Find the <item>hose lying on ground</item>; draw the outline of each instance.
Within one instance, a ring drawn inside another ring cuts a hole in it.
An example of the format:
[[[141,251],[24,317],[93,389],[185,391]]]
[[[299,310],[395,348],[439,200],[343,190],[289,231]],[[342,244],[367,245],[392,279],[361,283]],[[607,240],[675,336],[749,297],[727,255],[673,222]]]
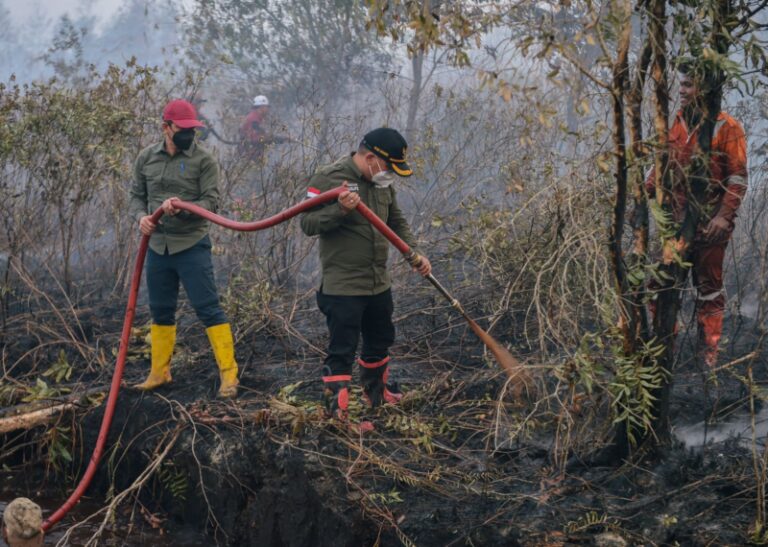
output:
[[[94,450],[84,475],[73,492],[60,508],[44,521],[42,528],[46,532],[66,515],[71,508],[77,503],[88,487],[96,472],[102,456],[113,417],[124,371],[142,272],[150,236],[142,236],[135,262],[117,359],[104,414]],[[304,201],[266,219],[253,222],[240,222],[222,217],[195,205],[178,200],[173,202],[175,207],[197,215],[223,227],[239,231],[257,231],[272,227],[319,205],[338,198],[339,195],[347,190],[346,186],[341,186]],[[428,279],[451,303],[469,323],[471,328],[491,350],[511,377],[523,378],[521,366],[514,357],[476,324],[466,313],[457,301],[430,275]],[[393,232],[376,214],[360,202],[356,209],[408,259],[413,261],[415,255],[408,245]],[[165,212],[159,207],[151,216],[151,221],[156,224]]]

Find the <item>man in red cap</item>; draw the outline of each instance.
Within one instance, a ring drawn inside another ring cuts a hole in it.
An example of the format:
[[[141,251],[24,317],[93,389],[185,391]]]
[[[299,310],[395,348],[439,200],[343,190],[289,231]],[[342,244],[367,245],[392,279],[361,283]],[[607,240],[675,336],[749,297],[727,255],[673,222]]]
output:
[[[395,329],[392,321],[393,305],[390,275],[387,268],[389,241],[354,210],[361,200],[410,246],[414,248],[415,240],[397,203],[394,184],[400,177],[408,177],[413,173],[406,161],[407,143],[400,133],[391,128],[378,128],[366,134],[355,152],[331,164],[319,168],[310,179],[308,193],[310,197],[346,183],[350,191],[341,193],[337,201],[323,205],[303,215],[301,221],[302,230],[309,236],[319,236],[322,279],[317,295],[318,306],[326,317],[330,338],[323,369],[324,399],[328,413],[344,421],[348,414],[349,386],[359,340],[362,334],[362,348],[357,362],[360,368],[360,379],[367,402],[372,408],[384,403],[397,403],[401,396],[395,385],[388,383],[389,347],[394,343]],[[425,277],[432,271],[428,258],[416,255],[411,264]]]
[[[151,315],[151,371],[146,381],[136,386],[140,390],[151,390],[171,381],[170,364],[176,337],[175,315],[180,281],[188,298],[198,317],[204,323],[219,368],[221,382],[219,397],[236,397],[238,381],[231,328],[221,307],[214,279],[208,221],[174,207],[173,200],[179,199],[215,212],[218,205],[218,165],[211,154],[195,143],[195,130],[203,125],[198,119],[193,105],[183,100],[172,100],[164,108],[162,125],[163,141],[143,149],[134,166],[134,180],[130,193],[130,212],[137,221],[142,234],[151,235],[147,260],[146,273]],[[159,206],[166,212],[158,225],[151,221],[151,215]]]

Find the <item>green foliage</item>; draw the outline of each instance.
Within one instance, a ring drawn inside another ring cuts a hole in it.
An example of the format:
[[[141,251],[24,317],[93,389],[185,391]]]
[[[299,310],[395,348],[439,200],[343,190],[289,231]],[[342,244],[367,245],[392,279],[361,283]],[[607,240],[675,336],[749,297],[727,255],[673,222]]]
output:
[[[79,241],[84,237],[81,232],[87,211],[92,222],[106,215],[124,215],[126,173],[130,172],[145,127],[148,97],[155,85],[155,70],[137,66],[132,60],[123,67],[111,66],[101,73],[91,67],[78,86],[52,79],[21,86],[14,83],[0,85],[0,246],[23,263],[24,258],[48,252],[57,260],[44,256],[39,259],[51,265],[52,273],[61,275],[65,292],[72,289],[71,262]]]
[[[72,445],[71,428],[58,425],[55,425],[47,430],[40,440],[40,448],[46,450],[46,463],[59,474],[63,469],[65,464],[69,464],[73,459],[69,449]]]
[[[589,395],[593,392],[595,384],[604,373],[605,369],[595,357],[603,352],[605,347],[601,336],[595,333],[586,333],[582,339],[579,348],[575,354],[571,364],[558,368],[558,375],[570,384],[582,385]]]
[[[679,226],[673,220],[671,211],[667,208],[660,205],[654,200],[648,200],[649,210],[657,228],[659,236],[662,240],[665,240],[674,237]]]
[[[651,431],[655,419],[654,414],[657,390],[669,379],[669,373],[659,366],[657,359],[666,349],[654,339],[642,345],[638,351],[631,355],[625,355],[621,334],[617,328],[610,328],[603,332],[586,334],[572,360],[560,365],[556,371],[557,375],[570,386],[580,386],[589,396],[598,391],[607,392],[610,397],[613,423],[624,423],[631,443],[635,444],[639,438]]]
[[[46,377],[52,377],[55,383],[60,383],[64,380],[69,380],[73,371],[73,366],[68,361],[65,350],[61,349],[59,353],[57,361],[46,371],[42,375]]]
[[[390,492],[374,493],[368,494],[368,497],[373,501],[382,503],[385,505],[390,505],[398,503],[403,503],[404,500],[401,497],[400,492],[393,488]]]
[[[657,359],[665,352],[665,347],[653,339],[643,345],[639,351],[627,357],[619,345],[614,346],[615,375],[609,386],[609,391],[612,397],[613,419],[614,423],[625,422],[628,439],[635,445],[639,437],[651,431],[655,420],[654,414],[656,397],[659,389],[669,378],[669,373],[658,365]]]
[[[158,478],[165,491],[169,492],[174,500],[181,501],[186,501],[189,488],[189,483],[186,472],[178,467],[172,460],[165,460],[158,471]]]
[[[424,449],[429,454],[434,453],[434,446],[432,441],[435,433],[432,425],[413,415],[393,414],[388,416],[385,425],[386,428],[391,429],[403,435],[412,443],[416,446]]]
[[[23,402],[33,402],[43,400],[52,399],[58,397],[64,393],[70,392],[69,388],[57,388],[49,386],[42,378],[37,378],[34,386],[24,387],[26,394],[22,399]]]

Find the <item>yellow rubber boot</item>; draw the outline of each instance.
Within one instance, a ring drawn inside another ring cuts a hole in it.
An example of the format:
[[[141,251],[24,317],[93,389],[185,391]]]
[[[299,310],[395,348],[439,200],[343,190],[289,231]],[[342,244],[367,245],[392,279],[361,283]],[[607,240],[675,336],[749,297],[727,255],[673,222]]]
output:
[[[234,351],[234,343],[230,325],[229,323],[224,323],[207,328],[206,331],[213,350],[220,373],[221,385],[217,395],[222,398],[231,398],[237,396],[238,377],[238,366],[235,360]]]
[[[147,391],[152,390],[160,386],[171,382],[170,365],[175,343],[176,335],[176,325],[160,325],[152,324],[150,333],[151,341],[151,371],[145,382],[133,386],[137,389]]]

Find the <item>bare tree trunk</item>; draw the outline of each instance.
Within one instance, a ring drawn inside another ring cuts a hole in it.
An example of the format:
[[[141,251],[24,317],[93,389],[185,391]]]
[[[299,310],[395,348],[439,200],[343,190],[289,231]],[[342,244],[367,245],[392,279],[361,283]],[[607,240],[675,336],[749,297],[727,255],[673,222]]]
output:
[[[645,187],[645,175],[642,168],[644,158],[647,156],[647,147],[643,139],[642,120],[642,110],[643,94],[652,52],[650,40],[646,40],[626,101],[627,115],[629,119],[629,131],[631,144],[633,169],[631,169],[634,207],[632,217],[634,244],[631,256],[631,267],[644,271],[648,260],[649,216],[647,198]],[[631,294],[632,308],[630,327],[635,343],[639,340],[646,341],[650,339],[649,325],[644,300],[644,283]]]
[[[409,100],[406,127],[406,139],[409,143],[415,140],[416,120],[418,112],[422,90],[423,72],[423,68],[425,53],[421,51],[416,51],[411,61],[413,77],[413,81],[409,96]]]
[[[630,87],[628,56],[632,31],[630,2],[624,2],[622,6],[625,23],[620,35],[618,54],[613,70],[612,92],[613,96],[614,143],[616,158],[616,199],[610,244],[612,261],[619,299],[620,326],[622,331],[624,354],[629,357],[636,355],[638,347],[649,338],[647,315],[645,311],[643,286],[633,287],[628,280],[627,271],[638,268],[642,270],[647,262],[648,220],[648,208],[642,172],[637,166],[644,154],[644,145],[642,139],[642,94],[650,58],[650,44],[646,43]],[[634,175],[632,182],[634,207],[632,217],[635,239],[635,245],[627,261],[622,249],[623,224],[631,171]],[[614,458],[623,459],[630,455],[631,445],[627,423],[623,421],[616,426],[613,448]],[[625,122],[627,118],[630,126],[631,158],[634,169],[630,169],[630,162],[625,135]],[[639,366],[645,362],[638,361]]]
[[[669,89],[667,75],[666,28],[666,0],[651,0],[650,7],[649,39],[651,44],[653,59],[651,74],[655,84],[655,108],[654,123],[656,131],[658,152],[655,157],[655,191],[657,203],[666,210],[670,212],[669,185],[665,183],[669,177],[668,170],[668,131],[669,109]],[[671,441],[671,425],[669,419],[669,398],[672,386],[672,368],[674,361],[675,326],[680,304],[681,294],[677,283],[679,276],[674,263],[660,265],[671,281],[661,288],[657,296],[656,313],[654,319],[654,330],[659,342],[664,345],[665,350],[657,362],[659,367],[667,371],[656,396],[657,402],[654,414],[653,434],[648,440],[659,447],[667,446]]]
[[[619,40],[617,57],[613,67],[612,89],[613,123],[613,134],[615,161],[615,174],[616,192],[614,204],[613,219],[609,241],[609,246],[619,308],[620,320],[624,343],[624,351],[631,354],[634,343],[630,330],[630,312],[627,307],[627,297],[629,290],[626,274],[622,244],[627,202],[627,156],[624,111],[624,97],[628,79],[628,55],[631,36],[630,3],[625,0],[622,4],[624,23]]]

